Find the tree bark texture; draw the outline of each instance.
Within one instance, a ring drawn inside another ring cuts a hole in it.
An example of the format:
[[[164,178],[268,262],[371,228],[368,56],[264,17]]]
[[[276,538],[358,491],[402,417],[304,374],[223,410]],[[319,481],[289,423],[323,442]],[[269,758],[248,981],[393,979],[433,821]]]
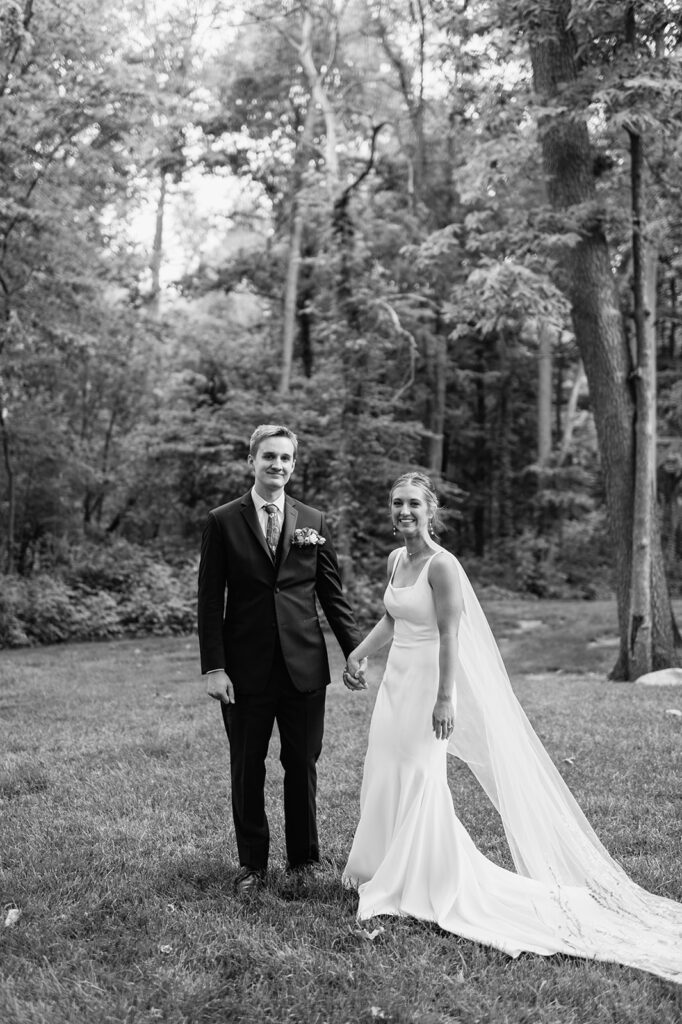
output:
[[[151,286],[150,307],[155,316],[159,316],[161,293],[160,276],[163,254],[163,237],[167,190],[166,172],[162,169],[160,173],[160,186],[155,218],[155,230],[150,265],[151,277],[152,281]]]
[[[294,195],[292,201],[292,209],[290,217],[289,246],[283,309],[282,348],[282,359],[279,388],[280,395],[288,394],[290,387],[295,337],[298,300],[298,288],[303,220],[303,216],[298,195]]]
[[[561,444],[558,459],[558,466],[564,465],[571,449],[573,434],[576,422],[577,407],[581,392],[585,383],[585,371],[581,360],[577,366],[566,409],[563,426]]]
[[[581,205],[581,238],[565,258],[567,286],[572,305],[574,327],[589,386],[601,456],[614,561],[620,640],[619,658],[612,672],[612,678],[631,678],[628,646],[632,551],[634,477],[635,465],[635,401],[631,383],[632,365],[624,331],[606,238],[596,201],[591,145],[584,120],[558,112],[540,120],[541,145],[550,202],[557,211]],[[528,32],[535,90],[545,103],[556,96],[560,84],[576,81],[575,42],[567,27],[570,0],[553,0],[542,5]],[[652,526],[652,643],[654,667],[676,664],[672,615],[656,522]]]
[[[3,457],[7,479],[8,516],[5,558],[5,570],[9,575],[14,569],[14,542],[16,511],[16,495],[14,466],[9,435],[6,423],[4,410],[0,407],[0,428],[2,436]]]
[[[651,540],[655,501],[656,415],[655,368],[655,337],[651,313],[647,307],[646,266],[646,244],[643,234],[643,147],[640,133],[630,131],[634,315],[637,358],[635,374],[636,408],[635,448],[636,452],[633,515],[633,556],[630,615],[628,644],[631,676],[635,678],[652,670],[651,618]]]
[[[447,337],[439,316],[437,316],[434,333],[426,338],[426,357],[430,384],[429,393],[429,403],[426,425],[429,431],[427,446],[427,464],[429,471],[438,478],[444,470],[444,434],[447,381]]]
[[[279,387],[279,395],[287,395],[290,388],[297,320],[299,283],[303,226],[303,213],[300,196],[303,180],[303,168],[309,153],[315,116],[314,105],[311,101],[307,108],[302,135],[297,145],[294,161],[289,228],[289,247],[283,307],[282,346],[282,360]]]
[[[537,460],[541,469],[546,467],[550,459],[552,448],[552,347],[553,333],[548,323],[541,320],[538,331],[538,374],[537,407],[537,443],[538,447]]]

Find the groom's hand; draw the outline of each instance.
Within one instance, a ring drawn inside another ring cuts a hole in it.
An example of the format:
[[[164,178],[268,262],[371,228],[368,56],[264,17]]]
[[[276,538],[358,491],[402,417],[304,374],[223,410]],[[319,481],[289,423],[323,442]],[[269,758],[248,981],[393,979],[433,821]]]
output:
[[[367,688],[367,683],[365,677],[367,667],[368,659],[364,657],[361,661],[351,654],[348,659],[346,667],[343,673],[343,681],[346,687],[351,690],[363,690]]]
[[[227,674],[223,669],[218,671],[213,671],[208,674],[207,687],[207,692],[209,696],[226,704],[231,704],[235,703],[235,699],[234,688],[232,682]]]

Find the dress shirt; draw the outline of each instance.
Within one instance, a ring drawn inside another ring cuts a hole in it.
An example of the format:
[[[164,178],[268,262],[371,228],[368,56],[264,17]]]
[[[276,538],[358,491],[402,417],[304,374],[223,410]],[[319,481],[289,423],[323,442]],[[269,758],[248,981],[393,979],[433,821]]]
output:
[[[272,500],[264,498],[252,487],[251,494],[254,505],[257,511],[259,521],[264,537],[267,537],[267,527],[269,516],[265,510],[264,505],[269,504],[273,504],[277,507],[279,515],[279,526],[281,531],[284,519],[285,494],[282,492],[277,500]]]

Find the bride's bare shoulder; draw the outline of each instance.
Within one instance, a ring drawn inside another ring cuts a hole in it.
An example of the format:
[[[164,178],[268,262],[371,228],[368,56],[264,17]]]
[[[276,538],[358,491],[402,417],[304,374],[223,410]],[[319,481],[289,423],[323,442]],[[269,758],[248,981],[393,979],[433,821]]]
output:
[[[444,548],[437,547],[429,565],[428,575],[429,583],[433,586],[444,586],[457,592],[461,590],[457,558]]]

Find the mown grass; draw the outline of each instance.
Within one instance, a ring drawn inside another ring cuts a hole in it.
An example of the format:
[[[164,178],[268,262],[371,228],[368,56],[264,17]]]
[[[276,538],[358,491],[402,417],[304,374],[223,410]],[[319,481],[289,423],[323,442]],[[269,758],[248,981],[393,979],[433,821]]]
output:
[[[381,664],[374,665],[369,693],[351,696],[337,683],[329,691],[325,748],[320,764],[320,830],[325,860],[305,899],[293,899],[284,874],[278,745],[273,741],[268,776],[268,799],[273,836],[272,871],[263,896],[245,904],[230,889],[236,867],[230,818],[227,750],[217,705],[204,696],[193,639],[155,639],[4,652],[0,657],[0,799],[1,835],[0,906],[22,910],[18,924],[0,929],[0,1020],[9,1024],[143,1022],[294,1022],[298,1024],[494,1022],[498,1024],[673,1024],[682,1014],[682,988],[627,968],[559,957],[523,956],[516,960],[409,919],[381,919],[377,936],[355,922],[355,896],[338,884],[355,823],[367,728]],[[665,710],[682,707],[682,691],[607,683],[604,676],[613,659],[613,609],[608,603],[494,602],[488,609],[514,673],[515,687],[540,735],[610,850],[645,887],[680,900],[680,719]],[[510,864],[499,823],[466,769],[454,760],[450,769],[454,803],[479,845],[493,859]],[[342,665],[334,646],[330,644],[337,679]]]

